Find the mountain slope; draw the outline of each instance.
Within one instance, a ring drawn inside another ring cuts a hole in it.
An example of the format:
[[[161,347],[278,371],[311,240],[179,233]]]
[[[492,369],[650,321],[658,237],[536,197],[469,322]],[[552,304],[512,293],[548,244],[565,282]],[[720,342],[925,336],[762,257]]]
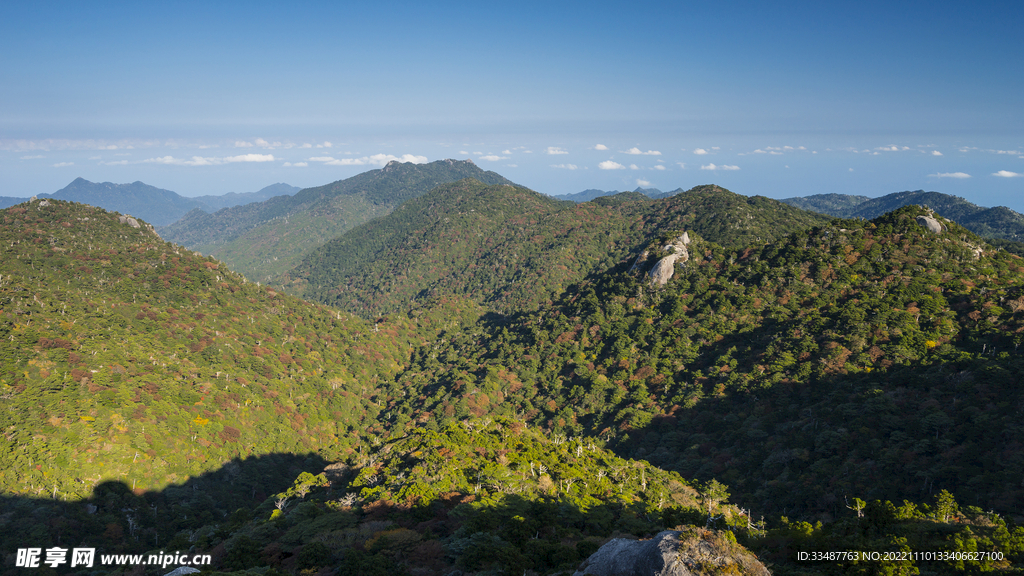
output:
[[[363,321],[250,283],[220,263],[161,240],[149,225],[93,207],[55,200],[41,200],[0,211],[0,410],[0,490],[25,494],[38,487],[70,497],[84,495],[101,479],[120,478],[141,489],[161,487],[217,467],[234,458],[289,452],[341,457],[372,426],[374,382],[388,378],[404,363],[414,334],[391,323],[381,335]]]
[[[407,203],[388,216],[353,230],[312,252],[282,282],[297,294],[367,316],[399,310],[414,302],[455,296],[466,297],[501,310],[530,309],[549,302],[567,287],[595,271],[610,268],[661,228],[688,226],[725,244],[772,240],[787,232],[824,222],[825,218],[765,198],[740,196],[716,186],[705,186],[655,202],[638,193],[626,193],[579,204],[560,202],[527,189],[510,186],[488,186],[471,179],[439,187]]]
[[[571,288],[553,305],[506,319],[484,317],[472,331],[449,333],[444,344],[415,357],[413,365],[395,380],[388,398],[395,424],[420,421],[424,414],[446,418],[519,415],[536,425],[569,435],[601,436],[623,453],[699,479],[713,476],[731,485],[738,500],[778,515],[787,510],[826,519],[840,515],[844,497],[922,500],[944,489],[980,506],[1019,513],[1024,462],[1017,442],[1004,442],[1022,433],[1015,412],[1024,401],[1024,365],[1017,351],[1024,339],[1024,259],[991,248],[961,226],[916,207],[907,207],[872,221],[838,221],[775,241],[727,250],[692,234],[688,260],[662,289],[651,285],[646,273],[655,260],[649,258],[638,271],[629,262]],[[656,259],[666,254],[659,248],[680,231],[663,228],[646,249]],[[923,227],[930,217],[939,225],[939,234]]]
[[[161,237],[217,257],[231,268],[255,280],[265,282],[294,267],[305,253],[361,223],[387,214],[402,202],[419,196],[440,184],[471,177],[493,184],[512,184],[495,172],[483,171],[470,161],[441,160],[426,164],[392,162],[381,169],[373,170],[323,186],[305,189],[290,197],[277,197],[264,202],[220,210],[213,214],[194,210],[174,224],[160,229]]]

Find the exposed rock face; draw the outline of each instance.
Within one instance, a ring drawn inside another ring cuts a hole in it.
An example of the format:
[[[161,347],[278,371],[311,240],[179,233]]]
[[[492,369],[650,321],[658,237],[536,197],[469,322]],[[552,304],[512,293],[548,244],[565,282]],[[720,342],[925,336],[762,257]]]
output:
[[[652,283],[663,287],[670,280],[674,273],[675,265],[678,262],[685,262],[689,260],[689,254],[687,248],[690,241],[687,231],[671,242],[661,248],[670,254],[660,259],[650,271],[649,276]]]
[[[140,228],[140,225],[137,220],[132,217],[123,215],[119,217],[119,222],[123,224],[127,224],[134,228]]]
[[[680,530],[665,530],[649,540],[631,540],[620,538],[612,539],[581,564],[573,576],[692,576],[723,573],[736,573],[760,576],[770,576],[769,572],[753,554],[737,545],[729,533],[692,527],[687,527]]]
[[[925,216],[918,216],[916,220],[918,224],[924,227],[931,232],[938,234],[943,233],[943,226],[938,220],[930,216]]]

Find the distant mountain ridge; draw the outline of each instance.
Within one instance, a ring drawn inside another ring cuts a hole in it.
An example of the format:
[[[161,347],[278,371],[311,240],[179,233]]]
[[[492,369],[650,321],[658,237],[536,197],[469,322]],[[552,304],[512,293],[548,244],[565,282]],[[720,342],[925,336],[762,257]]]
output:
[[[64,188],[53,193],[37,195],[38,197],[72,201],[91,205],[141,218],[158,226],[166,226],[176,221],[190,211],[196,209],[209,212],[236,205],[266,200],[274,196],[294,194],[299,188],[282,183],[273,184],[256,192],[246,193],[229,193],[221,196],[209,195],[194,197],[184,197],[172,191],[155,187],[139,181],[131,183],[117,184],[109,182],[95,183],[79,177]],[[28,198],[0,197],[0,209],[26,202]]]
[[[591,201],[601,197],[612,196],[626,193],[615,190],[608,191],[597,189],[588,189],[578,193],[558,195],[552,196],[557,199],[572,201],[577,203]],[[633,192],[642,194],[652,199],[657,199],[669,197],[685,191],[681,188],[677,188],[675,191],[663,192],[656,188],[649,188],[637,187]]]
[[[261,202],[219,210],[212,214],[194,209],[179,221],[157,230],[164,239],[216,257],[235,270],[256,281],[267,282],[297,265],[302,255],[364,222],[388,214],[403,202],[422,195],[439,185],[470,177],[488,184],[513,184],[495,172],[482,170],[471,161],[447,159],[424,164],[390,162],[386,166],[326,185],[305,189],[290,197],[277,197]]]
[[[292,293],[369,317],[399,310],[413,303],[462,296],[500,310],[536,308],[556,298],[564,289],[598,270],[611,268],[622,262],[636,246],[667,230],[689,229],[726,246],[778,239],[789,232],[826,223],[829,219],[764,197],[746,197],[710,184],[659,201],[633,191],[574,205],[521,187],[488,185],[469,179],[438,187],[406,203],[387,216],[355,228],[308,253],[299,265],[280,281]]]
[[[823,194],[783,199],[781,201],[799,208],[839,217],[872,219],[907,205],[920,205],[928,207],[979,235],[989,239],[999,239],[1019,242],[1024,241],[1024,215],[1005,207],[988,208],[979,206],[959,197],[936,192],[917,191],[899,192],[873,199],[863,196],[836,194]]]
[[[277,196],[290,196],[300,191],[302,188],[283,183],[274,183],[255,192],[240,193],[232,192],[221,195],[209,195],[199,196],[192,199],[210,208],[203,210],[209,212],[250,203],[265,201]]]

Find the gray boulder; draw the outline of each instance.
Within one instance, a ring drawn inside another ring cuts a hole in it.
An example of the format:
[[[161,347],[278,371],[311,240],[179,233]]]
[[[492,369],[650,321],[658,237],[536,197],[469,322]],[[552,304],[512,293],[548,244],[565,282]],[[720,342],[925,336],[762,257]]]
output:
[[[619,537],[608,542],[581,564],[573,576],[692,576],[723,573],[736,573],[760,576],[770,576],[770,572],[754,555],[737,544],[731,533],[683,526],[680,530],[666,530],[647,540],[631,540]]]
[[[140,225],[136,219],[130,216],[121,215],[119,218],[119,222],[122,224],[127,224],[134,228],[140,228]]]
[[[938,234],[943,233],[943,226],[938,220],[930,216],[918,216],[916,220],[918,224],[924,227],[931,232]]]

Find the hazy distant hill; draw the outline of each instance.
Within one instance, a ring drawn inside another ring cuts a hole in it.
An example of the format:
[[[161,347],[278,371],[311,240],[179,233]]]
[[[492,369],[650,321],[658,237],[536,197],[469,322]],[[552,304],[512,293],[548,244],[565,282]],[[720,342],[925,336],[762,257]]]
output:
[[[232,192],[221,195],[207,195],[191,198],[209,208],[204,210],[210,212],[230,207],[256,202],[261,202],[277,196],[290,196],[298,192],[301,188],[282,183],[275,183],[256,192],[240,193]]]
[[[803,197],[786,198],[780,201],[802,209],[837,216],[846,215],[849,211],[869,200],[868,196],[829,193],[827,194],[819,194]]]
[[[187,198],[168,190],[158,188],[138,181],[128,184],[115,184],[110,182],[94,183],[79,177],[64,188],[52,194],[40,194],[41,197],[72,201],[96,206],[141,218],[156,225],[164,225],[175,221],[190,210],[203,205],[195,199]]]
[[[338,236],[347,230],[371,219],[388,214],[398,205],[439,185],[469,177],[491,184],[512,184],[497,173],[482,170],[469,160],[460,161],[448,159],[425,164],[392,162],[383,168],[362,173],[347,179],[322,186],[305,189],[290,197],[275,197],[263,202],[219,210],[212,214],[195,209],[179,221],[158,231],[163,238],[216,257],[253,280],[265,282],[294,267],[304,253]]]
[[[578,193],[559,195],[553,197],[560,200],[567,200],[575,202],[587,202],[601,197],[617,195],[622,192],[614,190],[608,191],[597,189],[588,189]],[[638,187],[632,192],[637,192],[643,194],[652,199],[657,199],[667,197],[683,191],[681,187],[671,192],[663,192],[656,188],[646,188]]]
[[[979,206],[959,197],[936,192],[917,191],[899,192],[872,199],[862,196],[853,196],[838,194],[826,194],[783,199],[782,202],[801,208],[835,216],[871,219],[908,205],[921,205],[931,208],[975,233],[984,237],[1016,241],[1024,241],[1024,215],[1005,207],[988,208]]]
[[[39,198],[49,198],[72,201],[91,205],[141,218],[158,226],[170,225],[192,210],[197,209],[210,212],[223,208],[253,202],[263,201],[275,196],[294,194],[299,188],[281,183],[274,184],[252,193],[230,193],[219,196],[210,195],[195,197],[184,197],[172,191],[158,188],[139,181],[130,184],[96,183],[78,177],[66,187],[52,194],[40,194]],[[0,197],[0,209],[26,202],[29,198],[17,197]]]

